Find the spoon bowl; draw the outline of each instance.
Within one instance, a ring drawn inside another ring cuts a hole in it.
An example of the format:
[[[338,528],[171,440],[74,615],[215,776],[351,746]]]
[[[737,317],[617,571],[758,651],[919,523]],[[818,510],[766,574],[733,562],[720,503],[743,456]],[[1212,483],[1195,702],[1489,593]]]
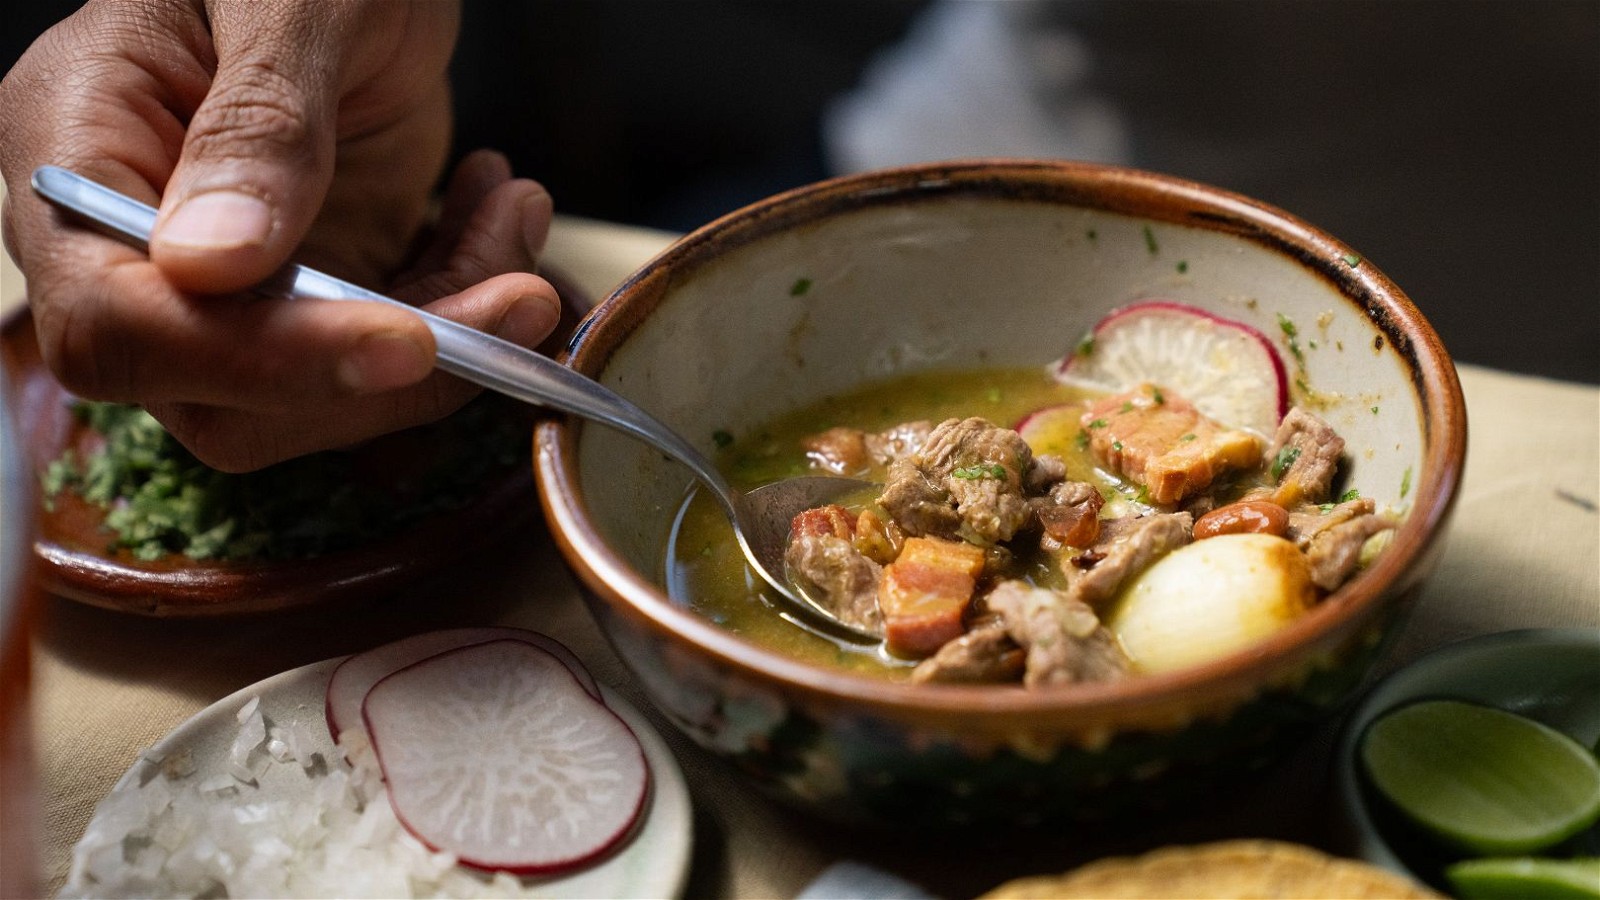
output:
[[[881,637],[838,618],[833,612],[798,588],[794,580],[787,577],[785,558],[793,518],[800,512],[832,502],[840,497],[876,485],[864,480],[834,476],[795,476],[762,486],[736,498],[737,513],[732,516],[741,548],[756,570],[775,589],[797,601],[799,607],[821,613],[821,617],[810,617],[807,623],[833,636],[854,642],[877,643]]]
[[[878,638],[836,618],[831,611],[792,586],[784,573],[783,559],[791,519],[800,512],[867,485],[866,481],[820,476],[800,476],[743,495],[732,487],[715,466],[688,441],[621,395],[546,356],[304,266],[290,265],[254,289],[261,295],[275,298],[373,302],[401,306],[422,319],[437,340],[437,368],[510,397],[605,424],[627,433],[684,464],[715,497],[731,520],[740,546],[751,566],[807,622],[838,637],[874,643]],[[69,170],[47,165],[33,172],[32,186],[44,199],[82,216],[142,250],[147,248],[157,210]]]

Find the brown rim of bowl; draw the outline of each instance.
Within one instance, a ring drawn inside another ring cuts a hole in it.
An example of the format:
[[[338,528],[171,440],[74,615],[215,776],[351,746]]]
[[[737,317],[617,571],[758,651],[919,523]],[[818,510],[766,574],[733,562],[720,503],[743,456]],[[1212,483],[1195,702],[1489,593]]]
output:
[[[880,680],[805,663],[737,637],[681,607],[609,549],[588,518],[575,465],[579,420],[551,417],[536,427],[535,466],[542,504],[560,549],[586,584],[652,631],[694,644],[724,667],[807,694],[813,701],[842,702],[940,717],[956,714],[1036,715],[1067,710],[1099,719],[1130,710],[1235,698],[1294,670],[1298,661],[1341,646],[1377,615],[1385,597],[1414,589],[1434,562],[1459,485],[1466,451],[1466,412],[1454,366],[1434,330],[1397,286],[1341,243],[1292,215],[1233,193],[1174,177],[1118,167],[1064,161],[976,159],[906,167],[837,178],[788,191],[725,215],[675,242],[623,283],[575,332],[566,357],[573,368],[599,378],[606,359],[661,300],[676,268],[694,269],[720,253],[798,224],[850,209],[963,195],[1042,200],[1239,235],[1288,257],[1324,278],[1373,322],[1404,360],[1420,399],[1425,451],[1410,510],[1392,545],[1367,569],[1312,611],[1253,648],[1190,669],[1111,682],[1026,691],[1001,691],[992,686],[918,685]]]

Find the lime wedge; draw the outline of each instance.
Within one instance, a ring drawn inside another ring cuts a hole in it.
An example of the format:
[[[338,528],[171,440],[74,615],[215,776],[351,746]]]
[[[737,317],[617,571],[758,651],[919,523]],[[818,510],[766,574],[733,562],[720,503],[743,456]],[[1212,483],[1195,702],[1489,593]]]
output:
[[[1463,702],[1439,700],[1416,703],[1388,713],[1373,723],[1362,739],[1361,758],[1373,785],[1412,821],[1448,845],[1482,855],[1520,855],[1540,850],[1574,835],[1600,818],[1600,762],[1584,747],[1559,732],[1530,719],[1500,710]]]
[[[1492,858],[1458,863],[1446,869],[1446,876],[1458,896],[1464,900],[1591,900],[1600,900],[1600,858],[1561,860],[1533,858]]]

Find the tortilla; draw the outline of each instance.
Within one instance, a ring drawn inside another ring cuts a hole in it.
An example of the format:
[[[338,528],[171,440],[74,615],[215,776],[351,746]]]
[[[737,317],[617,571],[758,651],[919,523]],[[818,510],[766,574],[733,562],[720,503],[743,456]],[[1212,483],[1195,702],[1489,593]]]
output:
[[[1234,840],[1193,846],[1165,847],[1140,856],[1109,858],[1090,863],[1064,874],[1027,877],[1008,882],[982,896],[979,900],[1069,900],[1075,898],[1166,898],[1253,900],[1257,898],[1297,898],[1301,900],[1354,900],[1358,898],[1435,898],[1441,896],[1406,878],[1361,862],[1334,857],[1301,845],[1265,840]]]

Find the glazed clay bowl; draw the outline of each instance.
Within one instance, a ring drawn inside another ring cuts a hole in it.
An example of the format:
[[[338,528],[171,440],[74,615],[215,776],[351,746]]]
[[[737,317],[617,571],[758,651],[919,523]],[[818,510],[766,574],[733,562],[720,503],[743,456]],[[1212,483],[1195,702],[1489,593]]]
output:
[[[535,470],[548,520],[602,627],[653,703],[696,742],[725,756],[760,786],[821,814],[848,822],[1001,825],[1097,816],[1174,800],[1183,789],[1274,758],[1347,699],[1393,624],[1435,566],[1463,467],[1466,423],[1455,369],[1431,327],[1403,293],[1358,252],[1288,214],[1224,191],[1151,173],[1067,162],[986,160],[894,169],[802,187],[732,213],[684,237],[633,275],[580,327],[569,346],[569,363],[633,400],[712,453],[719,431],[738,439],[758,424],[856,385],[919,369],[1049,364],[1110,309],[1150,296],[1189,303],[1250,324],[1287,345],[1281,322],[1299,323],[1298,391],[1315,390],[1321,414],[1346,437],[1350,482],[1383,505],[1406,511],[1395,540],[1376,562],[1312,611],[1248,651],[1172,674],[1043,690],[893,683],[801,662],[736,636],[670,599],[661,585],[666,538],[691,477],[660,454],[608,428],[553,418],[536,429]]]

